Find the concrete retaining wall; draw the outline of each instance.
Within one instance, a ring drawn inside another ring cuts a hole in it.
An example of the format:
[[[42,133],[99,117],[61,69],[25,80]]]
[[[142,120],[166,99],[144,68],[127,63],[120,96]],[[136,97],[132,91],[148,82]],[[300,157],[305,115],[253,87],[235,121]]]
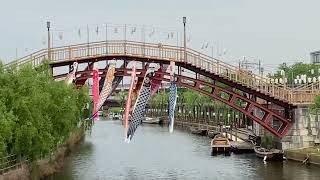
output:
[[[283,138],[281,142],[282,148],[283,149],[285,150],[290,149],[296,149],[314,146],[316,144],[314,143],[319,143],[320,133],[320,124],[319,120],[320,116],[320,113],[316,113],[312,112],[306,107],[298,107],[298,108],[294,110],[294,120],[295,122],[290,131],[289,131],[287,136]]]
[[[21,165],[21,167],[11,170],[8,172],[2,175],[0,175],[0,180],[26,180],[30,179],[34,180],[41,179],[54,173],[60,171],[63,166],[65,157],[67,157],[76,144],[80,142],[84,137],[85,135],[85,131],[83,130],[78,130],[70,135],[70,136],[66,141],[64,145],[57,149],[55,153],[50,156],[47,157],[37,161],[33,162],[29,166],[26,164]]]

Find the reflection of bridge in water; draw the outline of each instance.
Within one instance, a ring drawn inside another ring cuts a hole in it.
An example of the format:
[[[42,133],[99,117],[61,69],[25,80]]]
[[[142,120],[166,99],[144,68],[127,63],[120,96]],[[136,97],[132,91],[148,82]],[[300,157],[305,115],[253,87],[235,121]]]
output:
[[[116,60],[123,63],[116,67],[115,77],[131,76],[128,72],[132,70],[126,66],[132,61],[136,61],[141,62],[138,67],[137,72],[137,77],[144,77],[147,68],[151,63],[155,63],[161,68],[172,61],[176,62],[177,70],[176,82],[178,86],[189,88],[207,95],[215,99],[224,103],[245,115],[252,120],[258,123],[273,134],[279,137],[285,136],[290,128],[293,124],[294,114],[294,110],[299,106],[303,105],[307,106],[313,103],[313,99],[319,92],[319,85],[315,84],[303,87],[295,88],[284,87],[275,83],[269,79],[240,69],[239,68],[205,55],[192,49],[167,45],[128,41],[103,41],[92,43],[53,48],[48,50],[44,49],[18,60],[5,65],[5,67],[12,65],[20,66],[26,64],[31,64],[37,66],[46,59],[51,59],[50,63],[56,79],[65,77],[68,73],[57,73],[54,68],[66,66],[71,67],[72,63],[76,62],[89,65],[84,69],[80,70],[76,73],[76,83],[81,86],[86,80],[92,76],[91,70],[94,62]],[[169,82],[169,78],[168,73],[159,69],[160,77],[155,77],[164,82]],[[105,76],[107,68],[98,69],[101,77]],[[195,77],[183,72],[182,68],[195,73]],[[207,79],[199,78],[200,75]]]

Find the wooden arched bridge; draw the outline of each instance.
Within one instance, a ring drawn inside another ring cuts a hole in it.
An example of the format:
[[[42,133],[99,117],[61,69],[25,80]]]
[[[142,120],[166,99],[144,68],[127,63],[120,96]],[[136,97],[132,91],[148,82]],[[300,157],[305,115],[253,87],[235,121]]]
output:
[[[293,124],[293,110],[298,106],[302,105],[307,106],[313,103],[314,98],[319,92],[319,83],[310,84],[310,85],[297,88],[291,88],[276,84],[270,79],[240,69],[224,62],[188,48],[159,44],[128,41],[103,41],[97,42],[59,47],[49,49],[44,49],[5,65],[5,69],[13,65],[19,67],[26,64],[32,64],[32,66],[38,66],[46,59],[50,59],[50,64],[52,69],[63,66],[71,66],[75,61],[81,64],[89,64],[85,70],[77,72],[77,78],[76,82],[81,85],[87,78],[91,77],[91,69],[94,62],[114,60],[121,60],[125,65],[132,61],[137,61],[144,62],[144,64],[157,63],[161,67],[173,60],[178,68],[178,72],[176,80],[178,86],[186,87],[198,91],[224,103],[246,115],[248,117],[261,125],[270,132],[279,137],[285,136],[287,132]],[[125,66],[117,67],[115,75],[119,77],[130,76],[129,69]],[[158,80],[169,81],[169,77],[167,73],[159,70]],[[146,70],[142,65],[137,71],[137,76],[143,77]],[[181,71],[182,68],[196,73],[195,77]],[[103,77],[108,68],[98,70]],[[55,78],[63,78],[67,74],[56,74]],[[199,78],[200,75],[207,78]]]

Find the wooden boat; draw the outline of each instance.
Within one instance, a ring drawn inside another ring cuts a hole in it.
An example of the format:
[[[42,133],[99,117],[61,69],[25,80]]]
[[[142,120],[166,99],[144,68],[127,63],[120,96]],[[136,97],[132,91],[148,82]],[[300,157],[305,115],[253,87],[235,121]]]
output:
[[[206,136],[207,134],[207,130],[206,129],[194,128],[190,128],[191,133],[194,134],[202,136]]]
[[[211,142],[212,154],[220,153],[224,153],[228,155],[230,154],[231,146],[229,141],[228,138],[224,137],[222,134],[219,134],[214,137]]]
[[[262,158],[266,161],[268,160],[279,161],[283,161],[284,158],[283,157],[284,152],[281,150],[277,149],[273,149],[269,150],[259,146],[255,146],[254,149],[255,153],[257,157]]]
[[[143,119],[143,123],[152,124],[160,124],[160,118],[155,118],[145,117],[147,118]]]

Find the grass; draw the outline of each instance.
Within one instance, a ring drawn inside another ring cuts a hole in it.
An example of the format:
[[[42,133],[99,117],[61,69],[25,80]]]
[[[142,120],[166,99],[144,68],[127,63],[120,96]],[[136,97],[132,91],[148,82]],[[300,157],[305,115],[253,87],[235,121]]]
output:
[[[121,107],[113,107],[109,109],[109,112],[116,113],[120,113],[122,109]]]
[[[318,156],[320,156],[320,146],[316,146],[314,147],[305,148],[301,149],[291,150],[288,151],[294,152],[306,154],[310,154]]]

